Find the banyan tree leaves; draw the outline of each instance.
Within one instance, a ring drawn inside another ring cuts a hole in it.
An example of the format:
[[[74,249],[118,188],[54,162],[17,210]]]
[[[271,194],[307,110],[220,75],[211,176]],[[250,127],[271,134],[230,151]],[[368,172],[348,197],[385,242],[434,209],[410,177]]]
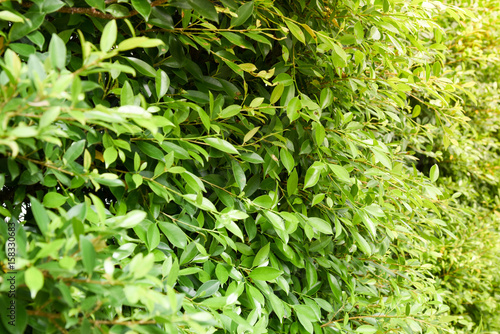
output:
[[[16,300],[21,331],[70,332],[129,330],[141,332],[251,332],[302,333],[426,331],[431,333],[452,328],[438,315],[448,313],[451,273],[441,283],[442,267],[468,278],[471,272],[490,273],[481,261],[477,270],[460,269],[450,252],[459,240],[473,246],[477,235],[489,241],[479,245],[496,245],[494,232],[496,194],[495,157],[487,145],[495,149],[494,131],[478,125],[480,117],[494,112],[472,112],[480,130],[464,131],[466,122],[457,96],[484,96],[484,110],[495,108],[493,86],[478,88],[456,80],[480,73],[468,59],[464,64],[476,70],[464,72],[447,60],[444,35],[452,37],[456,25],[440,25],[444,13],[465,21],[467,12],[446,4],[383,1],[370,3],[311,1],[122,1],[118,3],[90,0],[72,3],[57,0],[27,4],[0,3],[0,23],[6,32],[0,38],[0,177],[1,215],[6,222],[0,230],[6,246],[0,253],[2,263],[15,262],[18,279]],[[482,148],[475,159],[465,158],[472,150],[462,138],[475,137],[473,143]],[[479,227],[469,234],[465,219],[484,216]],[[471,291],[478,291],[478,280],[463,279]],[[465,161],[458,171],[440,163]],[[486,314],[477,294],[471,296],[476,308]],[[468,32],[461,41],[450,45],[453,49],[468,41]],[[476,48],[455,51],[463,58]],[[468,327],[476,317],[463,313]],[[482,67],[492,62],[479,55]],[[482,211],[476,217],[469,204]],[[467,173],[484,183],[478,186]],[[0,326],[10,328],[5,316]],[[2,296],[2,306],[10,301]]]

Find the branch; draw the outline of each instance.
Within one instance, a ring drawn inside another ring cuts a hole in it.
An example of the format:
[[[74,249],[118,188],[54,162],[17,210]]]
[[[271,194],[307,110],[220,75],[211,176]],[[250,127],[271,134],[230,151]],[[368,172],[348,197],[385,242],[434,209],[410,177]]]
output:
[[[116,17],[111,14],[101,12],[95,8],[89,7],[63,7],[56,11],[62,13],[75,14],[79,14],[86,15],[98,18],[106,19],[110,20],[117,19],[123,19],[131,17],[137,15],[138,11],[134,9],[130,11],[128,15],[119,17]],[[151,8],[162,5],[170,0],[156,0],[151,3]],[[22,7],[29,8],[34,4],[32,3],[22,3]],[[114,0],[105,1],[108,5],[118,1]]]
[[[89,322],[95,325],[100,325],[104,324],[113,325],[122,325],[129,326],[136,325],[151,324],[155,324],[158,322],[155,320],[140,320],[132,321],[110,320],[95,320],[86,318]],[[52,320],[57,319],[61,319],[61,314],[49,313],[37,310],[27,310],[27,315],[40,316]],[[79,317],[78,319],[80,323],[83,321],[83,317]]]
[[[407,319],[419,322],[427,325],[431,325],[432,327],[432,324],[423,320],[418,319],[413,317],[403,316],[398,316],[378,315],[369,315],[367,316],[360,316],[350,317],[349,320],[361,319],[368,318],[394,318]],[[341,319],[337,320],[332,320],[320,326],[322,327],[326,327],[334,323],[344,321],[344,319]]]

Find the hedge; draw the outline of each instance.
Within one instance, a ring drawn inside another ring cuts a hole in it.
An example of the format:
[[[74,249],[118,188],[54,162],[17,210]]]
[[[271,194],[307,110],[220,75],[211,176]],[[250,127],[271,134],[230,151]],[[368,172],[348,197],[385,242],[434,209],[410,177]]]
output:
[[[485,32],[481,24],[498,24],[496,16],[471,4],[383,0],[366,1],[204,0],[169,1],[40,0],[0,3],[0,154],[1,240],[5,245],[0,252],[5,274],[1,282],[2,332],[15,333],[460,333],[498,330],[499,279],[494,271],[499,261],[498,206],[497,138],[498,70],[495,39],[481,40]]]

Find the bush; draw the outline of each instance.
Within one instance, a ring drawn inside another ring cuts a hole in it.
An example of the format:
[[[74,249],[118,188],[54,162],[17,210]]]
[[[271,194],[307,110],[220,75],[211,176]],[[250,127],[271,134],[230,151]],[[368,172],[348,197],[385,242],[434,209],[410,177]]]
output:
[[[500,329],[499,315],[500,311],[500,285],[497,269],[500,265],[499,194],[499,175],[498,170],[499,154],[498,129],[499,125],[498,112],[499,95],[498,90],[498,42],[491,38],[498,26],[498,1],[488,1],[480,5],[473,1],[461,3],[461,7],[470,8],[474,15],[472,19],[465,20],[465,24],[457,24],[453,18],[446,16],[442,18],[441,26],[446,27],[445,32],[447,47],[444,70],[449,81],[461,84],[460,95],[462,102],[453,109],[460,109],[466,115],[467,124],[460,124],[450,120],[443,129],[436,129],[431,141],[421,136],[414,144],[426,152],[422,155],[423,161],[438,160],[442,176],[439,183],[449,199],[442,213],[446,218],[448,233],[432,246],[433,252],[437,252],[441,255],[428,261],[433,264],[433,273],[442,289],[447,290],[444,300],[450,307],[450,315],[442,319],[451,322],[457,333],[497,333]]]
[[[255,333],[422,332],[436,333],[449,328],[443,317],[450,314],[447,286],[435,275],[441,252],[436,245],[449,242],[450,231],[443,227],[448,203],[439,199],[444,191],[435,185],[440,169],[432,163],[417,166],[409,149],[418,149],[427,136],[432,144],[447,123],[457,118],[466,123],[459,109],[452,108],[460,85],[442,75],[443,49],[442,28],[433,20],[445,12],[464,20],[471,12],[443,3],[379,1],[368,2],[191,0],[180,2],[138,0],[68,2],[63,1],[1,2],[2,28],[0,162],[1,213],[5,218],[1,233],[6,246],[0,254],[15,278],[15,298],[6,293],[0,297],[2,309],[15,301],[15,327],[5,315],[1,325],[4,332],[188,333],[219,332]],[[428,108],[422,102],[432,99],[443,109]],[[3,279],[1,291],[10,291],[10,281]]]

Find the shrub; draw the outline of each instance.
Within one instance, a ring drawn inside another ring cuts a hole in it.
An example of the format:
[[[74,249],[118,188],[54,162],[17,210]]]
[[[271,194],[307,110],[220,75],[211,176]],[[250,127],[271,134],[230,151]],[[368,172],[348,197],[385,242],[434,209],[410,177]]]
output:
[[[443,3],[379,1],[367,2],[190,0],[182,2],[156,0],[63,2],[55,0],[15,3],[2,1],[2,26],[0,162],[2,237],[7,245],[0,254],[6,264],[12,263],[17,290],[14,300],[4,293],[0,298],[3,309],[16,300],[15,328],[2,316],[3,332],[161,332],[314,333],[437,332],[448,326],[440,320],[449,311],[440,282],[427,278],[433,273],[429,250],[443,235],[441,191],[434,183],[440,174],[437,167],[429,168],[430,179],[413,167],[414,157],[406,149],[421,133],[430,136],[455,116],[447,107],[455,103],[457,84],[442,76],[443,45],[434,18],[444,12],[464,18],[468,12]],[[420,112],[432,113],[417,101],[420,97],[437,99],[443,108],[435,112],[437,128],[414,121]],[[15,230],[16,255],[10,249],[9,228]],[[9,291],[10,283],[4,278],[1,291]]]
[[[423,164],[431,164],[438,160],[441,173],[439,184],[449,199],[442,213],[446,218],[448,232],[430,247],[432,251],[439,253],[439,257],[430,257],[428,261],[432,264],[438,286],[447,291],[444,300],[450,307],[450,314],[442,319],[451,323],[457,333],[499,332],[500,328],[499,316],[500,312],[499,296],[500,288],[497,269],[500,265],[500,241],[498,209],[499,197],[498,180],[499,144],[497,135],[499,123],[498,110],[498,42],[492,38],[498,26],[498,2],[490,1],[480,4],[468,0],[459,5],[470,9],[474,15],[459,25],[451,16],[441,17],[441,26],[445,27],[447,49],[444,70],[449,81],[459,84],[461,103],[452,107],[450,114],[459,109],[458,117],[466,119],[468,123],[447,122],[442,129],[436,128],[432,136],[417,138],[414,145],[420,148]]]

